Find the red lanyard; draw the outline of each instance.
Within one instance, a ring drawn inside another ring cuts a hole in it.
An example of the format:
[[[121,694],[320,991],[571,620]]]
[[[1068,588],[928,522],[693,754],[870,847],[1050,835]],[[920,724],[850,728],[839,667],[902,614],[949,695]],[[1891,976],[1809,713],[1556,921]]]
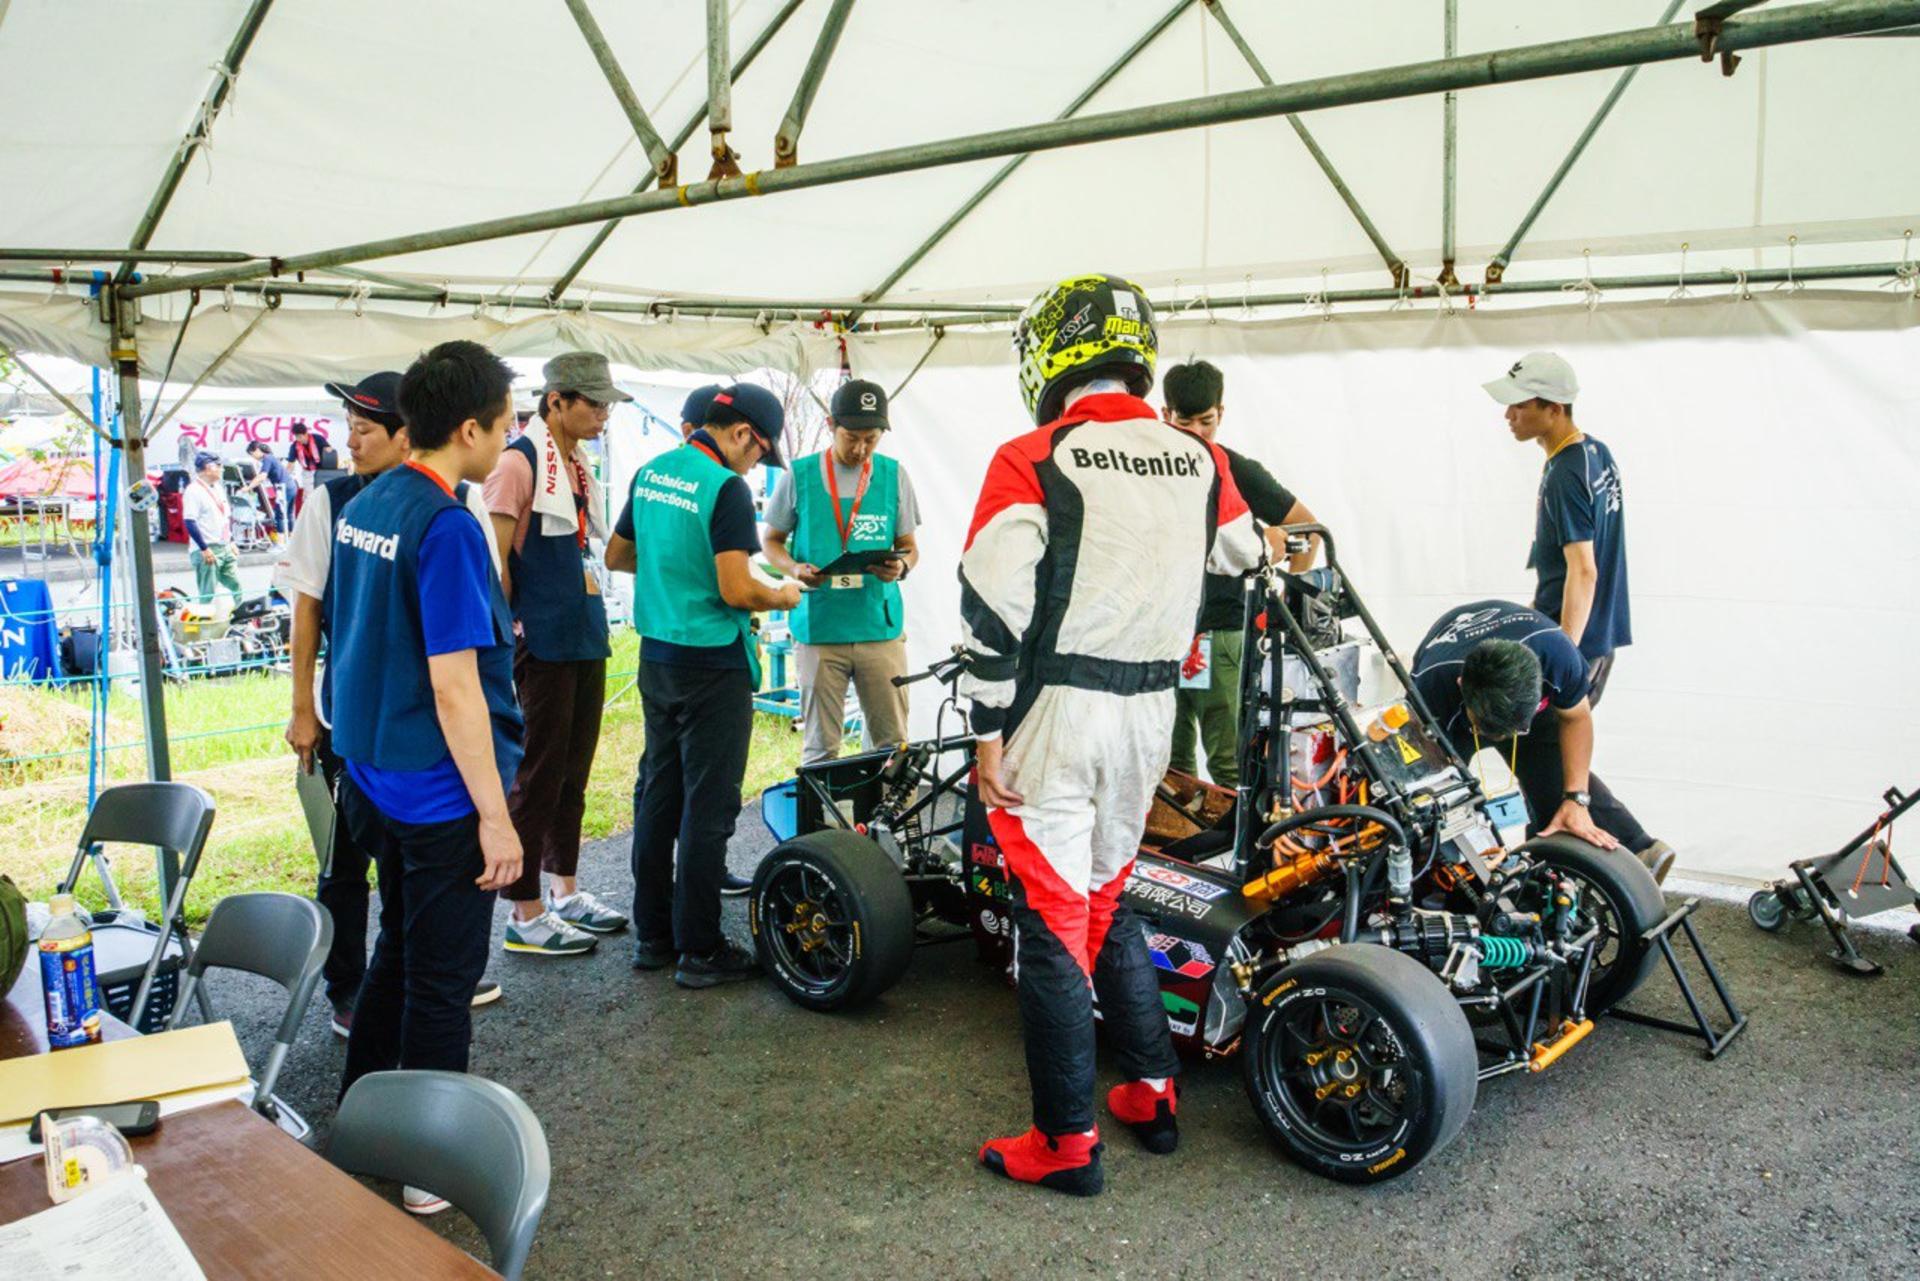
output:
[[[587,496],[588,475],[585,469],[575,457],[569,455],[565,460],[575,482],[572,495],[576,510],[576,540],[580,549],[585,550],[588,545],[587,523],[589,506]],[[548,455],[549,477],[554,464],[556,452],[550,444]]]
[[[688,440],[686,443],[704,454],[721,466],[727,465],[715,451],[699,441]]]
[[[872,470],[871,461],[863,464],[858,485],[850,511],[843,518],[840,505],[840,496],[837,486],[836,470],[831,450],[826,450],[821,453],[824,476],[832,501],[832,510],[842,545],[843,554],[847,550],[852,530],[868,487]]]
[[[450,497],[454,497],[454,490],[438,473],[412,459],[408,459],[404,465],[427,477],[439,488]]]
[[[224,516],[229,510],[229,506],[223,494],[218,492],[197,476],[194,483],[203,490],[214,504],[217,510]]]

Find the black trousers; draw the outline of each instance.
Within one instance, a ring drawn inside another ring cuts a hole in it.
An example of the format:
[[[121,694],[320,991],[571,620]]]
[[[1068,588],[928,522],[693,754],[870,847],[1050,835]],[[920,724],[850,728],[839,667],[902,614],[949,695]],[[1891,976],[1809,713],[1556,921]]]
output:
[[[338,793],[343,814],[357,841],[373,855],[381,887],[380,932],[356,1003],[341,1092],[366,1073],[393,1069],[466,1071],[469,1060],[472,994],[487,964],[495,896],[474,883],[483,870],[477,814],[433,824],[407,824],[387,818],[348,777],[343,775]]]
[[[335,800],[336,822],[331,868],[317,879],[316,899],[329,912],[334,924],[333,940],[322,970],[326,995],[333,1005],[352,1005],[363,980],[367,962],[367,928],[370,901],[368,852],[354,838],[341,811],[339,790],[345,773],[342,760],[332,751],[330,731],[323,726],[315,746],[315,759]]]
[[[600,734],[605,690],[606,660],[549,662],[535,658],[522,639],[516,646],[514,665],[515,687],[525,719],[525,753],[508,797],[509,815],[523,846],[522,872],[516,883],[500,891],[499,897],[515,903],[541,899],[541,871],[572,878],[577,871],[584,814],[584,797]]]
[[[635,884],[633,919],[638,943],[670,943],[683,954],[707,955],[720,944],[720,889],[728,846],[742,802],[741,791],[752,730],[752,685],[746,669],[717,670],[642,661],[638,680],[643,701],[645,744],[636,777],[631,865]]]
[[[1558,714],[1550,706],[1535,717],[1527,733],[1520,738],[1514,756],[1514,771],[1531,815],[1527,833],[1530,838],[1549,822],[1561,803],[1565,789],[1560,749],[1560,730]],[[1632,853],[1639,854],[1655,843],[1639,822],[1597,774],[1589,772],[1590,813],[1596,826],[1613,836]]]

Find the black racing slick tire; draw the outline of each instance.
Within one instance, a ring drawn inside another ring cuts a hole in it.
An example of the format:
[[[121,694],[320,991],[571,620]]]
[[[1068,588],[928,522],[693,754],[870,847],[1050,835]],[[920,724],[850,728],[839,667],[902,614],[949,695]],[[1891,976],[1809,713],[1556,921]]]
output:
[[[853,832],[830,830],[806,834],[779,845],[762,860],[749,891],[749,917],[756,950],[763,969],[793,1002],[821,1012],[852,1008],[888,990],[907,968],[914,948],[915,913],[909,889],[898,866],[871,840]]]
[[[1574,880],[1583,892],[1582,912],[1602,926],[1602,936],[1589,982],[1585,1012],[1596,1017],[1628,998],[1640,985],[1658,961],[1658,949],[1642,940],[1643,933],[1661,922],[1667,911],[1665,900],[1651,872],[1623,846],[1608,852],[1572,836],[1560,834],[1532,839],[1519,848],[1535,862],[1551,867]]]
[[[1316,1174],[1345,1183],[1369,1185],[1404,1176],[1450,1144],[1466,1124],[1477,1098],[1478,1056],[1468,1020],[1447,988],[1430,970],[1408,956],[1374,943],[1337,945],[1281,969],[1263,985],[1250,1007],[1241,1050],[1243,1082],[1254,1108],[1272,1139],[1298,1164]]]

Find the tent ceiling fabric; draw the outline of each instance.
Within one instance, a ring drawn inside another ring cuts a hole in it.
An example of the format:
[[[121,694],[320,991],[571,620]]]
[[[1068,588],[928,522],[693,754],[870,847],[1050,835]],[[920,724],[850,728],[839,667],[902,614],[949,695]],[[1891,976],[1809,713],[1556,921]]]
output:
[[[506,0],[276,0],[204,151],[195,156],[153,244],[285,255],[625,193],[648,171],[642,150],[565,7]],[[1920,210],[1920,170],[1873,156],[1873,141],[1920,111],[1919,42],[1888,38],[1754,52],[1732,79],[1697,61],[1645,67],[1516,258],[1515,276],[1580,251],[1774,247],[1800,233],[1804,261],[1883,261]],[[1010,297],[1089,264],[1124,271],[1160,287],[1386,270],[1282,119],[1037,154],[891,292],[930,300]],[[178,0],[162,7],[114,0],[13,0],[0,27],[0,172],[35,197],[0,206],[0,243],[31,248],[126,243],[247,7],[243,0]],[[802,162],[1044,120],[1059,111],[1166,9],[1169,0],[947,0],[937,3],[856,4],[799,143]],[[622,224],[586,268],[572,294],[851,299],[874,287],[1000,165],[996,160],[651,216]],[[1612,71],[1461,93],[1458,238],[1462,275],[1477,280],[1613,82]],[[1310,125],[1392,247],[1429,277],[1440,265],[1441,101],[1435,97],[1313,112]],[[1439,57],[1442,9],[1426,0],[1227,2],[1277,82]],[[670,136],[705,100],[703,13],[700,5],[599,2],[593,11],[659,131]],[[1253,86],[1256,81],[1220,28],[1197,2],[1086,107],[1094,112]],[[1462,8],[1458,48],[1470,53],[1652,24],[1659,1],[1479,0]],[[432,282],[544,285],[571,266],[596,229],[580,227],[382,260],[369,268]],[[747,170],[771,165],[773,137],[829,6],[807,0],[735,86],[733,142]],[[780,0],[735,0],[732,43],[736,56],[781,7]],[[705,175],[707,133],[697,128],[679,157],[683,180]]]

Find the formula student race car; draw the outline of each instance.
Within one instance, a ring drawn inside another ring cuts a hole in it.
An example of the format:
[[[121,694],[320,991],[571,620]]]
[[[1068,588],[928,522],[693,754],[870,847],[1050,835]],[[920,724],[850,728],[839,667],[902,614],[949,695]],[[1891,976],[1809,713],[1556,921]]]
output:
[[[1290,1157],[1316,1174],[1363,1185],[1403,1175],[1446,1146],[1468,1121],[1481,1080],[1512,1072],[1543,1072],[1594,1029],[1593,1019],[1633,992],[1657,959],[1642,937],[1665,913],[1653,876],[1634,858],[1561,836],[1504,846],[1486,796],[1343,571],[1324,528],[1290,529],[1290,536],[1321,535],[1329,567],[1302,577],[1269,566],[1246,580],[1240,787],[1234,792],[1171,772],[1158,790],[1125,900],[1143,920],[1175,1044],[1187,1053],[1239,1056],[1246,1092],[1268,1132]],[[750,894],[751,929],[765,971],[797,1004],[826,1012],[873,999],[901,977],[917,944],[972,939],[982,960],[1008,971],[1014,946],[1006,871],[971,783],[971,738],[937,733],[933,739],[807,767],[763,798],[779,843],[758,867]],[[911,679],[957,680],[958,655]]]

